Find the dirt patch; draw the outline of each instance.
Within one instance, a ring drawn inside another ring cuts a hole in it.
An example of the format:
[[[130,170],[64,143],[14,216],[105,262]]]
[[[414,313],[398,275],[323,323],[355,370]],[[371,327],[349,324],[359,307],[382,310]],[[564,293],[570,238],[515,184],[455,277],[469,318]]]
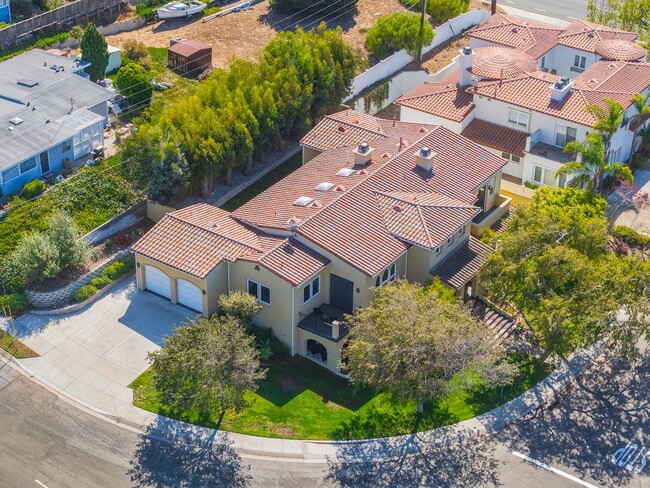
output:
[[[326,403],[326,407],[330,409],[340,409],[345,408],[331,401],[327,401]]]
[[[288,393],[298,393],[304,390],[304,386],[300,382],[295,380],[294,378],[284,376],[279,378],[278,379],[278,383],[282,391]]]
[[[200,19],[183,19],[152,23],[130,32],[126,32],[106,37],[109,44],[121,47],[126,40],[135,39],[150,47],[168,47],[171,38],[179,37],[195,39],[213,46],[212,62],[215,67],[226,67],[233,58],[241,58],[254,60],[262,49],[278,32],[292,30],[299,26],[308,29],[315,27],[322,20],[326,21],[331,29],[341,25],[346,40],[354,47],[365,53],[364,43],[366,30],[370,28],[380,16],[399,11],[408,11],[398,0],[359,0],[356,9],[350,12],[344,10],[332,13],[328,19],[323,19],[322,14],[292,15],[280,14],[270,9],[267,1],[253,6],[246,11],[227,15],[204,22]]]
[[[469,45],[469,36],[460,36],[462,37],[455,38],[443,43],[430,51],[424,58],[421,68],[429,73],[433,74],[439,71],[451,63],[455,57],[459,55],[459,50]]]

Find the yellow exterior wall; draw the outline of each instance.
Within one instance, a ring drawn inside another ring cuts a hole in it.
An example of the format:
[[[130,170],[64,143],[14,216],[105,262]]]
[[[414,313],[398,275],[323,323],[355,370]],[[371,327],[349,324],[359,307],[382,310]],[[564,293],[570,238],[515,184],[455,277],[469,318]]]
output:
[[[321,154],[321,151],[305,146],[303,146],[302,157],[302,163],[303,165],[315,158],[317,156]]]
[[[317,335],[302,329],[296,329],[296,353],[301,355],[307,358],[307,341],[310,339],[314,339],[324,346],[327,350],[327,363],[315,361],[318,364],[329,369],[334,373],[341,374],[339,364],[341,356],[341,351],[343,346],[347,340],[347,337],[337,342],[329,341]]]
[[[176,208],[168,206],[162,205],[151,200],[147,200],[147,218],[153,222],[157,222],[161,220],[166,214],[172,212],[176,210]]]

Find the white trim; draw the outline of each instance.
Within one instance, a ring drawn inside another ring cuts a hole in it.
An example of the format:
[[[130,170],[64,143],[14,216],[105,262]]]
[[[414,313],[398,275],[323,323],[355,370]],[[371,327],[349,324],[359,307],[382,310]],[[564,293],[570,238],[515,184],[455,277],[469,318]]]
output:
[[[246,287],[246,292],[250,294],[249,290],[250,288],[250,283],[254,283],[256,286],[256,292],[255,297],[258,302],[264,305],[271,306],[272,301],[272,297],[271,288],[267,285],[261,283],[247,278]],[[266,302],[261,299],[262,293],[261,287],[266,287],[269,291],[269,300],[270,301]]]
[[[292,287],[291,306],[291,352],[292,358],[295,354],[295,316],[296,312],[295,307],[295,293],[296,287]]]
[[[229,297],[231,293],[230,272],[230,261],[226,260],[227,266],[227,291]]]
[[[303,286],[301,287],[303,292],[303,296],[302,297],[303,301],[303,305],[309,302],[315,297],[319,295],[321,290],[321,279],[320,275],[317,275]],[[319,285],[318,288],[318,292],[314,294],[313,291],[313,283],[318,280]],[[310,295],[306,301],[304,297],[304,291],[309,288],[309,293]]]

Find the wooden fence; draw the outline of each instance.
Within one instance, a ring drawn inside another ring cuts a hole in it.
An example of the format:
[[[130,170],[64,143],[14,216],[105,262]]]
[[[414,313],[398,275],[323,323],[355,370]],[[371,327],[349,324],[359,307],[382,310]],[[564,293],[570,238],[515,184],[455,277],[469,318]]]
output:
[[[62,31],[78,24],[85,24],[92,20],[96,20],[104,15],[116,15],[125,4],[127,0],[78,0],[58,8],[16,23],[0,30],[0,48],[7,48],[29,38],[34,35],[47,30]]]

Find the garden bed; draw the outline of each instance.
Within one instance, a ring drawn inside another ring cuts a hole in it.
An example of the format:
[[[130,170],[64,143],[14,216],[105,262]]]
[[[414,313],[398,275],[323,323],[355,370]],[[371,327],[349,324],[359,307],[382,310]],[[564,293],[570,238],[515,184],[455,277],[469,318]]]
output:
[[[366,389],[355,389],[350,382],[301,357],[274,362],[267,370],[267,377],[260,382],[257,393],[246,393],[250,406],[237,415],[228,411],[220,427],[228,431],[267,437],[320,440],[373,438],[411,433],[415,430],[421,431],[456,423],[488,411],[514,398],[530,388],[552,372],[553,367],[530,356],[511,356],[519,365],[520,373],[512,384],[502,388],[485,388],[469,393],[465,392],[453,393],[432,405],[427,405],[423,417],[417,420],[415,403],[402,404],[394,401],[386,394],[378,394]],[[147,370],[130,385],[134,390],[134,404],[140,408],[171,417],[214,428],[216,418],[204,419],[195,411],[176,411],[162,404],[159,393],[154,387],[151,371]]]

